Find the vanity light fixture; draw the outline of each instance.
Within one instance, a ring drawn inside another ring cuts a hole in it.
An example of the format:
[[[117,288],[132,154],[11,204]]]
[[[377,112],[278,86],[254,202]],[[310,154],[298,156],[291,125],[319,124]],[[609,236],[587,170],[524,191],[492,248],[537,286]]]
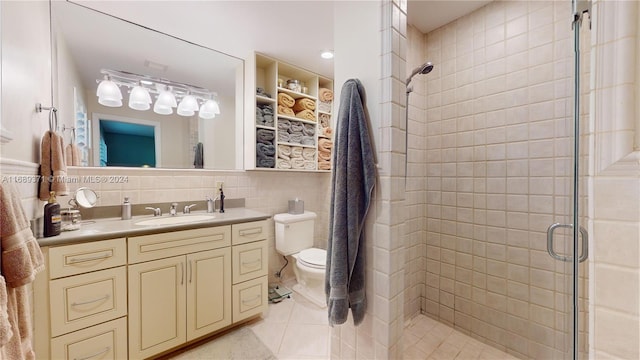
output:
[[[190,94],[186,94],[188,95],[184,96],[177,108],[177,113],[182,116],[193,116],[199,109],[198,103],[195,97]]]
[[[122,71],[102,69],[103,79],[97,80],[99,84],[97,92],[98,102],[103,105],[113,107],[122,107],[122,95],[120,87],[125,87],[130,89],[128,106],[132,109],[143,111],[151,109],[152,94],[157,98],[153,106],[153,111],[159,114],[168,115],[173,113],[173,108],[177,107],[177,113],[182,116],[194,116],[197,111],[202,119],[211,119],[220,113],[219,103],[214,99],[218,94],[205,88],[153,77]]]
[[[149,93],[146,88],[140,85],[134,87],[131,91],[129,97],[129,101],[128,106],[133,109],[143,111],[150,109],[150,105],[152,101]]]
[[[324,50],[326,51],[322,51],[320,55],[323,59],[332,59],[334,56],[334,54],[332,50]]]
[[[104,78],[99,84],[96,94],[98,97],[98,102],[104,106],[113,107],[118,107],[122,106],[122,94],[118,86],[115,82],[111,80],[110,76],[105,74]]]

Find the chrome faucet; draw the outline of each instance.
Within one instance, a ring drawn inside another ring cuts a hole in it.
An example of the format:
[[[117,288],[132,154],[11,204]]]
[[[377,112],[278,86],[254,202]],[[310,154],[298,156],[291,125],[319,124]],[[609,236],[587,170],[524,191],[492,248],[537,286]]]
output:
[[[160,208],[146,207],[145,208],[145,209],[154,211],[154,217],[157,216],[161,216],[162,214],[161,210]]]
[[[193,204],[189,205],[185,205],[183,211],[184,214],[189,214],[192,207],[196,206],[196,204]]]
[[[178,203],[172,203],[169,212],[170,216],[175,216],[177,213],[177,207]]]

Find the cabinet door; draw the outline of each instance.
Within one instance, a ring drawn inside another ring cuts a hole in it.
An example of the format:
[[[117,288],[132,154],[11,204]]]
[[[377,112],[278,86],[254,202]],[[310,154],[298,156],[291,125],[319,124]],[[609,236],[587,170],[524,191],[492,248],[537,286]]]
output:
[[[129,351],[130,358],[146,358],[184,343],[186,339],[185,301],[186,295],[186,271],[185,256],[179,256],[129,266]]]
[[[51,340],[51,359],[70,360],[87,360],[91,359],[112,360],[118,360],[127,359],[127,327],[125,318],[121,318],[94,326],[75,332],[55,338]]]
[[[231,257],[230,248],[220,249],[190,254],[187,257],[187,341],[195,339],[231,324]]]

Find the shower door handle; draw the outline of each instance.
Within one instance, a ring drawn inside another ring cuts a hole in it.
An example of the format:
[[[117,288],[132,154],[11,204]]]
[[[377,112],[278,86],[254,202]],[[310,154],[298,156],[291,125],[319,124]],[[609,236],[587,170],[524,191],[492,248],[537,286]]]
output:
[[[555,223],[550,226],[547,230],[547,250],[550,256],[557,260],[568,262],[573,261],[573,257],[560,255],[554,251],[554,239],[553,235],[554,231],[558,228],[573,228],[573,224],[565,224]],[[585,261],[588,257],[588,232],[580,225],[579,230],[581,236],[582,242],[582,246],[581,253],[578,259],[579,263]]]

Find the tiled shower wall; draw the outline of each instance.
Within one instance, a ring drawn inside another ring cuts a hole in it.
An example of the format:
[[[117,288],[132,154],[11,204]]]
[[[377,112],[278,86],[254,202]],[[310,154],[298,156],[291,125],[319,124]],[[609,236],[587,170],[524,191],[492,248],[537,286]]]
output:
[[[532,1],[496,1],[425,36],[425,58],[436,64],[432,73],[423,77],[426,93],[425,167],[426,175],[426,278],[422,309],[428,314],[498,348],[523,358],[554,358],[566,351],[569,338],[565,336],[569,320],[568,279],[564,265],[552,259],[546,252],[546,229],[553,222],[569,223],[570,167],[571,142],[567,139],[572,130],[566,125],[572,115],[572,48],[570,2]],[[581,328],[581,342],[586,345],[586,336]],[[586,292],[580,295],[584,309]],[[580,323],[586,324],[586,316],[583,312]],[[588,85],[588,75],[582,78]]]

